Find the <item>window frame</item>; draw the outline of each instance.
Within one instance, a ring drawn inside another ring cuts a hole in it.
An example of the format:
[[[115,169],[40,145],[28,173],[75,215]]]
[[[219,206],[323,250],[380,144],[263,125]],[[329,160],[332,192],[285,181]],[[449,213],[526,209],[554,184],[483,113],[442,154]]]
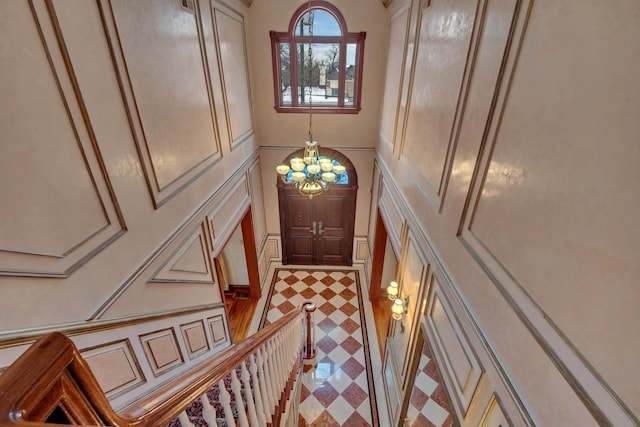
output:
[[[298,79],[298,55],[296,47],[299,43],[307,44],[311,43],[332,44],[339,44],[338,79],[338,94],[337,105],[326,106],[322,105],[312,105],[313,113],[320,113],[357,114],[361,109],[362,85],[365,32],[348,33],[346,22],[340,11],[334,5],[322,0],[311,0],[310,5],[306,3],[300,6],[294,13],[290,21],[288,31],[284,32],[270,31],[273,73],[275,110],[281,113],[309,113],[309,104],[298,105],[298,97],[294,94]],[[337,20],[342,36],[300,36],[295,34],[298,21],[309,11],[309,7],[313,10],[321,10],[330,14]],[[280,55],[280,44],[289,44],[289,55],[291,87],[291,104],[286,106],[283,102],[282,89],[282,79]],[[346,79],[346,65],[347,47],[350,43],[356,45],[353,105],[345,105]]]

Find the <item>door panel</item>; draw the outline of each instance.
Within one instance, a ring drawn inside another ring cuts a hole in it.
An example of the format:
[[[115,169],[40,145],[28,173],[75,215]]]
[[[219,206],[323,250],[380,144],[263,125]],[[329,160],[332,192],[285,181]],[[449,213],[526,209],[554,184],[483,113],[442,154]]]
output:
[[[337,190],[330,190],[320,196],[310,199],[301,195],[294,189],[280,189],[281,217],[281,225],[283,248],[283,264],[352,265],[351,255],[353,242],[353,222],[354,214],[353,197],[354,189],[348,188]]]
[[[318,199],[317,206],[318,228],[318,264],[343,265],[348,265],[350,256],[347,241],[352,241],[353,236],[349,236],[349,231],[350,217],[349,213],[351,204],[350,201],[351,197],[349,192],[341,191],[337,191],[333,194],[327,194],[323,195],[323,200]]]
[[[315,220],[313,200],[296,193],[286,195],[286,201],[285,216],[287,220],[286,246],[289,248],[288,261],[293,264],[315,264],[317,257],[317,251],[314,239],[315,238],[313,221]]]

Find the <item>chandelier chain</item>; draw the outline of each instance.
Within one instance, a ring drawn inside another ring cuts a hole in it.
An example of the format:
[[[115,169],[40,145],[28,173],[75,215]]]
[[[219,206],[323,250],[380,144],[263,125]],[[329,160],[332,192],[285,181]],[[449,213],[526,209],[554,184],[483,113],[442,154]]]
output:
[[[309,28],[309,33],[310,39],[308,49],[309,87],[309,141],[313,141],[312,122],[312,89],[313,67],[312,61],[313,59],[312,54],[313,32],[313,13],[311,7],[311,0],[308,0],[308,13],[307,24]]]

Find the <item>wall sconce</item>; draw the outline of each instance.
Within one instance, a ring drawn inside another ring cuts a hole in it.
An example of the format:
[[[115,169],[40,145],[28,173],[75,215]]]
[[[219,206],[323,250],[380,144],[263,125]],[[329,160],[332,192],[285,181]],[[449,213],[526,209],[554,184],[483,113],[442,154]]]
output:
[[[397,299],[399,291],[398,287],[398,283],[394,281],[392,281],[386,289],[387,295],[390,300],[394,301]]]
[[[401,320],[407,312],[409,301],[409,295],[404,295],[404,301],[400,299],[395,299],[393,304],[391,308],[392,314],[392,318],[396,320]],[[402,320],[400,324],[401,330],[400,328],[400,333],[404,333],[404,322]]]

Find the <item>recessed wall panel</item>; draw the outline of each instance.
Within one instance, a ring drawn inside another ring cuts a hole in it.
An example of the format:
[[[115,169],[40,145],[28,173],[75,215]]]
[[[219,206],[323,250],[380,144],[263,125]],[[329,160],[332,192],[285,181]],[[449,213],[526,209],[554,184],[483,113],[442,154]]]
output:
[[[225,100],[231,137],[231,148],[244,141],[253,131],[248,69],[246,55],[244,20],[242,15],[230,9],[216,6],[214,13],[214,17],[216,28],[216,39],[218,48],[224,92],[234,96],[225,96]]]
[[[403,67],[405,56],[405,49],[389,49],[386,74],[380,128],[381,140],[390,145],[393,149],[395,130],[398,114],[398,105],[399,101]],[[393,15],[390,20],[390,25],[389,46],[405,46],[409,22],[409,8],[405,7]]]
[[[106,396],[110,398],[125,392],[145,382],[145,378],[141,372],[136,358],[128,340],[124,340],[107,344],[82,351],[82,356],[87,362]]]
[[[105,22],[111,36],[111,44],[120,73],[122,87],[147,181],[156,206],[161,206],[171,196],[194,180],[219,158],[218,134],[215,123],[215,110],[211,96],[211,85],[198,25],[199,13],[182,8],[179,1],[164,1],[142,0],[133,2],[122,0],[104,1],[101,4],[106,17]]]
[[[422,9],[422,15],[418,29],[416,60],[412,71],[410,99],[408,103],[407,120],[401,151],[401,161],[408,169],[418,185],[429,199],[438,209],[445,189],[446,176],[449,172],[451,160],[455,151],[456,133],[455,124],[457,115],[462,109],[461,90],[477,8],[480,1],[461,2],[450,0],[432,2],[430,6]]]
[[[430,291],[427,302],[426,319],[430,332],[429,337],[435,351],[439,356],[439,364],[445,368],[446,374],[453,386],[451,392],[461,412],[465,414],[469,408],[476,389],[482,377],[483,371],[461,326],[435,275],[432,275]]]
[[[0,83],[0,90],[5,98],[11,100],[0,105],[0,115],[3,119],[0,147],[0,252],[0,274],[63,277],[69,274],[103,248],[125,228],[99,153],[94,144],[95,138],[91,124],[83,114],[84,104],[72,71],[69,67],[67,53],[58,43],[60,38],[51,22],[57,19],[53,9],[49,10],[40,3],[29,8],[29,3],[10,2],[0,5],[0,37],[4,56],[13,59],[0,62],[0,75],[5,76]]]
[[[156,377],[182,364],[183,360],[177,341],[174,330],[171,328],[139,336],[143,347],[148,363],[153,373]]]

